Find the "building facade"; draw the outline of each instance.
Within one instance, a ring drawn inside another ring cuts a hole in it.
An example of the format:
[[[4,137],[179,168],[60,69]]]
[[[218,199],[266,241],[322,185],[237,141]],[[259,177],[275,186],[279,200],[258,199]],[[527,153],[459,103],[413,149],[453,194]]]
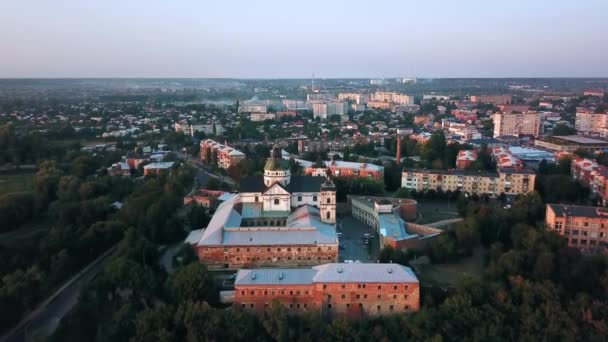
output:
[[[227,169],[238,164],[247,157],[243,152],[210,139],[206,139],[201,141],[199,146],[200,148],[199,154],[202,161],[208,164],[213,164],[223,169]]]
[[[575,127],[577,133],[581,134],[600,135],[604,129],[608,128],[608,113],[596,113],[592,110],[587,109],[579,107],[576,112]]]
[[[420,306],[419,282],[410,268],[397,264],[373,264],[353,263],[345,264],[329,263],[306,269],[261,269],[239,270],[235,279],[234,304],[262,315],[272,305],[273,301],[277,301],[291,312],[303,312],[315,313],[327,318],[344,316],[353,318],[367,316],[375,316],[418,311]]]
[[[229,268],[279,266],[308,266],[337,261],[338,255],[338,241],[335,229],[336,215],[336,190],[334,185],[324,177],[298,176],[291,176],[287,163],[279,157],[280,153],[276,147],[265,165],[263,176],[252,176],[241,179],[240,192],[220,204],[206,229],[192,232],[186,241],[192,244],[201,262],[212,268]]]
[[[541,134],[542,114],[534,112],[514,113],[501,112],[493,115],[494,127],[493,137],[509,135],[512,136],[529,135],[535,137]]]
[[[569,247],[580,249],[582,253],[606,253],[608,250],[608,209],[601,207],[583,206],[556,204],[547,204],[546,211],[545,223],[548,229],[552,230],[567,239]]]
[[[512,95],[488,95],[470,96],[470,100],[471,102],[480,103],[491,103],[496,105],[503,104],[511,104],[512,102]]]
[[[504,168],[498,170],[498,173],[468,173],[461,170],[404,170],[402,174],[402,187],[421,192],[431,190],[448,192],[449,191],[454,192],[458,191],[470,194],[485,195],[499,195],[503,193],[509,195],[526,194],[534,191],[535,179],[535,173],[530,170],[523,170]]]

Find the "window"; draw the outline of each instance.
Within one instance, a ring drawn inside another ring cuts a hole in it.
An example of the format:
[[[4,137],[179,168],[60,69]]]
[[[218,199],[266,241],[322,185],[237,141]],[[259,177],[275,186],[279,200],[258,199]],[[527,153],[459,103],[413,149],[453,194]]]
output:
[[[394,286],[394,290],[397,290],[397,286],[395,284]]]
[[[378,290],[381,290],[381,285],[378,285]]]
[[[330,218],[331,214],[330,211],[327,211],[326,215],[326,219],[330,219],[331,217]]]
[[[393,305],[390,305],[389,308],[390,311],[393,311],[394,307]]]
[[[327,198],[326,203],[329,204],[331,203],[331,199],[329,198]]]
[[[318,198],[316,195],[314,196],[313,197],[313,202],[317,202]]]
[[[259,202],[259,197],[257,196],[256,195],[254,200],[256,203]]]
[[[343,289],[345,289],[345,284],[342,284],[341,287]]]
[[[343,299],[345,299],[346,298],[345,294],[342,294],[341,297]]]
[[[297,198],[298,199],[296,200],[301,202],[302,200],[302,196],[298,196]]]
[[[280,199],[276,198],[274,200],[274,204],[277,205],[280,203]]]

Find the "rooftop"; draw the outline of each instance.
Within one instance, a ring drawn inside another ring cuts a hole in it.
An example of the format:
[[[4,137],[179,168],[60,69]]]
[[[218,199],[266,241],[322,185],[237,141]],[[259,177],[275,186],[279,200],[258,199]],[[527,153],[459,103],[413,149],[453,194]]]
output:
[[[253,285],[305,285],[317,283],[418,283],[418,279],[410,268],[397,264],[359,263],[330,263],[309,268],[287,269],[242,269],[238,271],[234,286]]]
[[[575,205],[553,204],[547,204],[552,209],[556,216],[577,216],[591,218],[608,218],[608,208],[601,207],[585,206]]]

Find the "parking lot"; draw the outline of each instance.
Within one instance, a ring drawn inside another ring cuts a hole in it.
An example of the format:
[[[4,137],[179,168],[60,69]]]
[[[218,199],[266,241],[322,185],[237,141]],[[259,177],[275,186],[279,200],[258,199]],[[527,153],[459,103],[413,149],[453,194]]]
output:
[[[337,230],[341,235],[339,239],[340,243],[339,258],[340,262],[347,260],[366,262],[377,262],[379,251],[379,239],[377,234],[373,228],[355,219],[351,216],[346,216],[338,219]],[[363,238],[364,234],[370,234],[373,238],[368,240],[368,244],[365,243]]]

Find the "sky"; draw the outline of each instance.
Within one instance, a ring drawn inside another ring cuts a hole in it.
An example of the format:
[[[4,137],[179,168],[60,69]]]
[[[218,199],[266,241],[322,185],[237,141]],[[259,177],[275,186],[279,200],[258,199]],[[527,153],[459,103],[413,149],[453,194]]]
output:
[[[442,77],[608,77],[608,0],[376,0],[370,1],[348,0],[242,0],[0,0],[0,78],[156,77],[229,78],[310,78],[313,73],[319,78]]]

